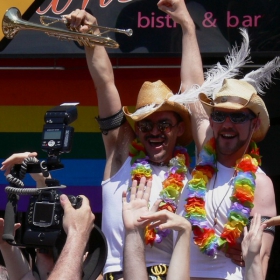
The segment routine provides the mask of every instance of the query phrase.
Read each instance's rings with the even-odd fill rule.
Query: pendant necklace
[[[231,189],[232,183],[233,180],[236,175],[236,171],[234,171],[233,175],[229,181],[228,184],[228,188],[225,194],[219,204],[215,210],[214,203],[214,192],[217,176],[218,170],[215,174],[214,183],[213,182],[212,193],[212,197],[211,195],[212,201],[212,207],[214,210],[214,222],[213,227],[215,227],[217,225],[218,221],[217,217],[218,211],[222,203],[226,197],[230,189]],[[216,168],[217,170],[217,165]]]

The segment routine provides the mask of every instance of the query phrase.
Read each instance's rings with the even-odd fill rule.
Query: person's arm
[[[88,68],[94,83],[97,95],[98,103],[99,117],[102,119],[113,116],[122,109],[122,105],[118,91],[115,85],[112,65],[107,53],[105,47],[96,45],[94,48],[85,47]],[[125,122],[119,127],[109,131],[107,135],[102,134],[106,153],[106,165],[104,175],[104,179],[109,178],[117,172],[127,158],[130,144],[135,137],[134,132],[129,123]],[[65,16],[70,23],[82,32],[88,31],[89,26],[93,24],[97,24],[97,19],[85,11],[77,9],[69,15]],[[99,30],[95,28],[94,33],[99,35]]]
[[[181,227],[178,231],[178,235],[172,255],[168,271],[167,280],[171,280],[175,278],[174,277],[176,274],[176,279],[179,280],[181,279],[184,280],[190,279],[190,247],[191,229],[191,225],[185,221],[181,220],[183,221],[178,223]]]
[[[71,203],[66,195],[60,195],[60,203],[64,210],[63,227],[67,235],[66,242],[51,274],[48,279],[51,280],[61,279],[74,280],[81,279],[82,271],[83,260],[87,243],[92,229],[93,229],[95,217],[91,210],[88,199],[84,196],[81,195],[82,199],[82,204],[80,208],[74,209]]]
[[[175,22],[181,25],[183,35],[182,40],[182,49],[181,72],[181,93],[189,89],[194,85],[202,85],[204,78],[203,67],[198,43],[197,41],[195,25],[189,13],[184,0],[160,0],[158,3],[158,8],[170,15]],[[208,129],[209,125],[209,119],[202,106],[198,100],[194,104],[189,104],[191,112],[192,132],[197,149],[198,154],[199,153],[206,138],[210,138],[205,133],[210,133]]]
[[[265,221],[266,226],[268,227],[275,226],[279,226],[280,224],[280,216],[276,216],[274,217],[273,217]]]
[[[191,225],[185,218],[174,213],[170,212],[166,210],[162,210],[145,216],[141,215],[140,221],[147,223],[151,223],[152,228],[159,227],[160,230],[169,229],[173,230],[178,231],[178,235],[172,255],[168,271],[167,279],[174,279],[174,277],[179,280],[185,280],[190,279],[190,271],[189,267],[190,249]]]
[[[10,280],[19,280],[25,277],[25,275],[29,274],[30,272],[30,278],[28,279],[34,279],[31,272],[31,269],[28,262],[23,255],[21,251],[18,247],[10,245],[6,241],[2,240],[2,237],[4,229],[4,219],[0,218],[0,248]],[[20,224],[16,223],[18,224],[15,224],[15,230],[19,228]]]
[[[165,210],[155,212],[161,200],[157,200],[149,212],[148,204],[151,188],[151,181],[148,182],[146,187],[146,178],[142,178],[137,189],[137,181],[133,181],[131,192],[130,202],[127,202],[126,193],[123,194],[123,220],[126,232],[125,231],[124,254],[124,279],[133,279],[136,274],[138,279],[148,279],[145,262],[145,251],[143,237],[143,233],[145,226],[152,223],[151,227],[159,227],[160,230],[169,229],[178,231],[178,235],[168,271],[167,279],[174,279],[175,274],[178,280],[186,280],[190,278],[189,265],[189,258],[190,250],[189,246],[191,231],[191,224],[183,217]]]
[[[138,181],[134,180],[131,188],[131,192],[130,201],[127,200],[126,193],[123,193],[123,208],[122,213],[125,230],[124,255],[124,279],[134,279],[136,274],[138,279],[148,279],[146,267],[145,256],[145,246],[143,241],[145,224],[139,221],[140,216],[149,213],[148,204],[151,188],[151,181],[148,181],[146,187],[146,179],[143,177],[140,182],[139,186],[137,188],[137,182]]]
[[[200,85],[204,82],[203,70],[201,57],[196,35],[195,25],[191,17],[187,8],[184,0],[160,0],[158,3],[158,8],[163,11],[170,15],[173,20],[177,23],[181,25],[183,35],[182,40],[182,49],[181,72],[181,81],[182,85],[181,90],[182,92],[188,89],[195,84]]]
[[[256,213],[260,213],[261,216],[265,216],[272,217],[276,216],[276,208],[274,190],[272,182],[270,178],[264,174],[257,173],[256,182],[256,187],[254,201],[254,207],[251,212],[251,217]],[[274,235],[265,231],[263,234],[260,255],[262,265],[262,269],[264,278],[265,278],[267,272],[269,257],[270,259],[270,254],[274,239]]]
[[[261,218],[260,214],[255,214],[251,222],[249,232],[248,231],[246,226],[244,229],[244,237],[242,243],[242,249],[243,257],[245,261],[245,280],[264,280],[265,278],[262,268],[260,253],[262,242],[263,231],[267,224],[261,224]]]
[[[34,152],[24,152],[22,153],[16,153],[12,155],[4,161],[3,160],[2,165],[0,169],[2,171],[4,171],[4,175],[7,176],[10,172],[12,168],[15,164],[22,164],[22,163],[26,158],[31,157],[36,157],[38,153]],[[43,177],[42,173],[30,173],[31,177],[35,180],[36,184],[36,187],[39,188],[46,187],[45,180],[47,178]],[[50,178],[50,177],[51,176],[47,177]]]

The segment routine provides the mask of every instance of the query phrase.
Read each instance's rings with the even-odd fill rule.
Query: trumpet
[[[98,28],[104,30],[103,32],[97,35],[89,33],[81,33],[76,31],[70,30],[65,30],[58,28],[50,27],[51,24],[58,22],[62,22],[67,25],[67,20],[64,18],[56,18],[45,16],[41,16],[40,20],[43,25],[38,24],[26,21],[22,19],[20,11],[15,7],[10,7],[5,13],[2,22],[2,27],[3,33],[7,39],[11,39],[21,30],[30,30],[41,31],[45,33],[50,36],[55,37],[61,40],[74,41],[78,42],[80,46],[93,47],[96,45],[104,46],[110,48],[118,48],[119,44],[115,41],[108,37],[100,36],[103,34],[110,31],[122,33],[126,34],[128,36],[132,36],[132,30],[130,29],[126,30],[106,27],[94,25],[92,27]],[[48,19],[51,22],[47,23]]]
[[[91,24],[93,25],[89,25],[91,31],[93,27],[94,28],[99,28],[99,30],[104,30],[98,35],[103,35],[103,34],[111,31],[112,32],[116,32],[125,34],[128,36],[132,36],[133,32],[132,29],[120,29],[107,27]],[[68,28],[68,24],[69,26],[67,19],[62,16],[60,17],[62,18],[57,17],[45,16],[40,16],[40,20],[41,24],[45,26],[49,26],[58,22],[64,23]]]

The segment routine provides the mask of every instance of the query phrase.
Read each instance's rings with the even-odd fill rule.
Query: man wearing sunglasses
[[[261,160],[256,143],[264,139],[269,127],[269,116],[263,100],[259,97],[255,88],[245,80],[225,79],[223,85],[211,99],[204,93],[199,93],[199,99],[209,117],[210,127],[209,133],[211,140],[207,140],[203,147],[197,164],[188,183],[188,188],[184,189],[179,203],[177,213],[189,219],[193,227],[193,240],[190,246],[190,275],[196,279],[228,279],[232,280],[247,279],[243,268],[239,265],[244,264],[242,257],[238,252],[236,256],[237,265],[227,258],[225,253],[228,247],[233,252],[236,245],[241,242],[244,228],[255,213],[261,213],[263,221],[276,215],[276,210],[273,184],[270,179],[259,167]],[[274,238],[274,227],[267,227],[263,235],[261,251],[256,258],[261,261],[264,279],[266,274],[270,253]],[[244,265],[250,266],[251,262]],[[206,126],[208,121],[204,121]]]
[[[154,203],[162,189],[169,162],[174,156],[174,149],[176,145],[188,145],[192,140],[191,118],[187,107],[172,101],[173,93],[162,81],[150,82],[145,82],[139,91],[134,113],[127,107],[122,108],[120,96],[114,82],[112,65],[104,47],[96,45],[94,49],[86,49],[88,66],[96,88],[98,103],[99,115],[97,119],[101,130],[106,153],[106,163],[102,185],[103,204],[102,217],[102,229],[108,241],[108,258],[104,270],[104,279],[123,279],[123,263],[124,229],[122,218],[122,194],[132,183],[131,178],[134,167],[132,159],[136,157],[130,154],[136,150],[140,154],[138,158],[146,161],[152,171],[153,182],[150,200],[150,206]],[[182,62],[184,66],[181,71],[182,91],[194,84],[201,84],[204,79],[201,59],[196,37],[195,26],[186,7],[184,0],[159,0],[158,5],[159,9],[167,13],[176,22],[181,25],[183,33],[182,42]],[[173,248],[171,233],[160,243],[154,242],[153,246],[146,246],[146,265],[152,280],[157,275],[158,265],[163,265],[165,273],[159,277],[165,279]],[[81,31],[85,30],[88,25],[97,23],[93,16],[81,10],[76,10],[66,18]],[[135,122],[134,130],[126,119],[126,116]],[[131,88],[131,94],[137,94],[138,90]],[[185,175],[182,185],[187,182]],[[98,34],[98,30],[93,31]],[[135,142],[136,137],[139,142]]]

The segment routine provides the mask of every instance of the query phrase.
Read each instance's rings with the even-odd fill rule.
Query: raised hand
[[[244,228],[244,238],[242,242],[242,249],[243,255],[245,262],[245,278],[243,279],[250,280],[265,280],[265,273],[263,272],[263,268],[261,260],[260,249],[261,251],[263,231],[267,224],[261,224],[261,215],[256,213],[251,221],[250,228],[248,232],[247,227]]]
[[[149,208],[148,206],[151,189],[152,181],[147,181],[146,183],[146,178],[141,178],[139,186],[137,186],[137,181],[135,180],[133,181],[131,189],[130,201],[128,201],[126,192],[123,193],[123,199],[122,197],[123,205],[123,211],[122,211],[124,226],[127,231],[145,227],[147,223],[139,220],[141,215],[147,215],[149,212]]]
[[[171,16],[173,20],[177,23],[181,24],[186,17],[186,15],[189,15],[186,5],[184,0],[160,0],[157,5],[160,10],[166,13]]]
[[[251,222],[249,232],[245,226],[244,230],[244,238],[242,242],[242,247],[243,257],[246,263],[249,257],[250,258],[254,257],[255,255],[260,254],[261,244],[262,246],[262,240],[263,230],[265,229],[266,225],[267,224],[261,224],[261,218],[260,214],[255,214]]]
[[[144,229],[147,223],[139,221],[140,216],[149,213],[149,209],[148,205],[151,189],[152,181],[147,181],[146,183],[146,178],[142,177],[138,186],[137,180],[133,180],[130,195],[130,201],[128,201],[127,195],[124,191],[122,199],[123,203],[123,208],[122,213],[125,230],[124,253],[124,279],[134,279],[136,274],[138,279],[148,279],[146,267],[145,262],[145,248],[143,238]]]
[[[7,243],[2,238],[2,236],[4,232],[4,219],[2,218],[0,218],[0,246],[1,248],[2,244],[9,244]],[[19,227],[20,229],[21,224],[20,223],[16,223],[14,226],[14,231],[16,231]]]

